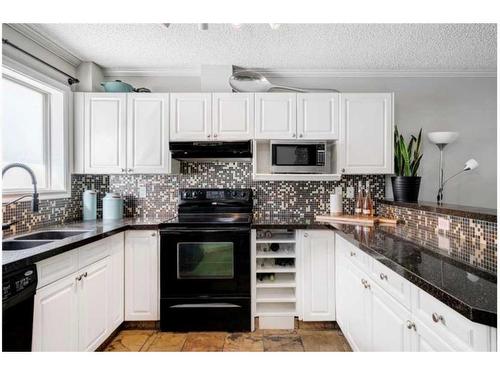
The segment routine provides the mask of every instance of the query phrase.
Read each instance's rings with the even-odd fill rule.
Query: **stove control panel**
[[[252,189],[181,189],[179,193],[181,201],[230,201],[238,200],[242,201],[251,201],[252,195]]]

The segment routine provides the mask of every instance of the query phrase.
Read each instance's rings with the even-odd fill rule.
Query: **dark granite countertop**
[[[329,224],[318,222],[311,218],[255,218],[252,227],[256,229],[328,229],[335,230],[340,235],[409,281],[472,321],[496,327],[497,323],[497,279],[496,275],[486,272],[407,240],[397,235],[402,232],[400,227],[377,225],[373,227],[364,227],[346,224]]]
[[[439,205],[435,202],[420,201],[418,202],[398,202],[388,199],[380,200],[380,203],[395,206],[397,206],[426,211],[469,218],[472,219],[488,221],[493,222],[497,222],[497,210],[493,209],[478,207],[466,206],[451,204],[445,204]]]
[[[49,230],[86,230],[87,232],[66,238],[62,240],[56,240],[46,244],[28,249],[11,251],[2,251],[2,268],[5,273],[62,253],[129,229],[157,229],[159,224],[172,218],[145,219],[135,218],[125,218],[120,220],[94,221],[81,221],[52,226],[48,226],[29,233],[33,233]],[[11,239],[28,234],[28,233],[23,233],[4,238],[4,240]]]
[[[340,235],[409,281],[472,321],[496,327],[497,323],[497,276],[440,254],[395,235],[396,228],[388,226],[361,227],[353,225],[335,224],[333,226]]]
[[[264,217],[260,218],[254,216],[252,224],[252,229],[331,229],[331,227],[327,224],[317,222],[314,218],[294,217]]]

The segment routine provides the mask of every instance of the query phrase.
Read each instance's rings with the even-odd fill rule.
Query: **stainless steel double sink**
[[[20,236],[9,240],[2,241],[2,251],[22,250],[31,248],[39,246],[55,241],[64,239],[73,236],[79,235],[90,231],[86,230],[48,230]]]

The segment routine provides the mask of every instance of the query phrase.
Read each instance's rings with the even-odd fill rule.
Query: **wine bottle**
[[[361,180],[358,184],[358,193],[355,205],[355,208],[354,213],[357,215],[361,215],[363,211],[363,203],[364,201],[362,187]]]
[[[373,215],[373,204],[370,193],[369,185],[369,181],[367,181],[366,184],[366,193],[364,198],[363,209],[362,211],[364,216],[365,215],[369,216]]]

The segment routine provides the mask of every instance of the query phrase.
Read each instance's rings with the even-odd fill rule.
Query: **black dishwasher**
[[[3,275],[2,284],[2,306],[3,314],[2,329],[2,351],[7,352],[20,352],[31,351],[33,324],[34,297],[36,292],[37,282],[37,274],[35,265],[31,265],[20,270],[17,270]]]

